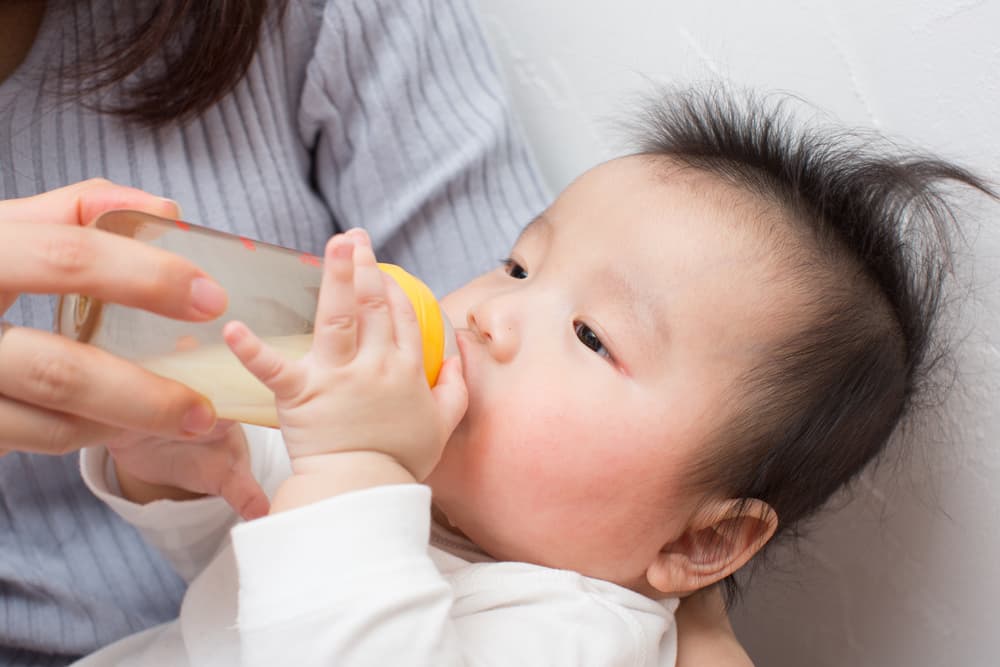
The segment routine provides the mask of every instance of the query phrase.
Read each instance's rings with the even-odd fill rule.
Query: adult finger
[[[134,188],[118,185],[104,179],[91,179],[29,197],[0,201],[0,220],[45,222],[75,226],[87,225],[104,212],[117,209],[137,210],[167,218],[175,218],[180,214],[176,202],[150,194]]]
[[[139,431],[129,431],[120,429],[111,437],[101,441],[111,450],[122,450],[149,442],[164,442],[162,437]],[[224,419],[218,419],[212,429],[205,433],[191,436],[184,439],[184,443],[198,444],[209,443],[222,439],[229,429],[234,427],[235,421]]]
[[[245,520],[252,520],[264,516],[268,513],[270,505],[268,497],[249,470],[239,470],[233,472],[222,485],[219,495]]]
[[[358,331],[354,287],[353,245],[343,234],[332,238],[326,246],[322,281],[315,319],[313,353],[318,360],[331,364],[340,365],[352,360],[356,352]]]
[[[251,520],[266,515],[269,509],[269,500],[258,481],[253,477],[245,434],[241,428],[232,428],[225,434],[225,443],[234,458],[229,475],[223,478],[218,493],[244,520]]]
[[[0,315],[6,312],[9,307],[14,303],[18,297],[18,294],[14,292],[6,292],[0,291]]]
[[[61,455],[88,446],[104,442],[116,436],[121,429],[57,411],[25,404],[0,396],[0,450],[28,452],[55,455]]]
[[[3,221],[0,225],[0,287],[5,295],[20,292],[43,293],[80,293],[104,300],[145,309],[170,317],[189,320],[204,320],[218,316],[226,309],[225,291],[193,263],[166,251],[114,234],[90,228],[12,221]]]
[[[130,430],[136,430],[171,438],[182,438],[209,431],[215,423],[214,410],[206,398],[179,383],[163,378],[100,349],[45,332],[23,327],[13,327],[4,332],[0,340],[0,395],[19,402]],[[0,432],[7,432],[12,427],[4,420],[0,420]]]

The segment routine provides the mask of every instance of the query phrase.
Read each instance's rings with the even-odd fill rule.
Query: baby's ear
[[[664,546],[647,570],[647,581],[658,591],[673,596],[683,596],[722,580],[747,563],[767,542],[777,529],[778,517],[768,504],[756,499],[731,499],[711,503],[698,511],[685,531],[678,539]]]

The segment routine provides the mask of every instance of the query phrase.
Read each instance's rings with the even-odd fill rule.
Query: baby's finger
[[[460,422],[468,406],[468,393],[463,374],[460,357],[455,356],[446,360],[442,366],[437,382],[432,392],[443,419],[446,432],[450,435]]]
[[[383,355],[386,347],[394,343],[393,325],[382,271],[378,268],[371,248],[366,245],[355,245],[354,250],[354,279],[355,297],[359,307],[358,312],[360,330],[359,339],[359,354],[368,349],[374,354]]]
[[[400,285],[391,277],[387,274],[383,274],[389,307],[394,326],[396,343],[406,358],[417,359],[422,366],[423,362],[423,352],[422,335],[413,305]]]
[[[304,384],[302,376],[275,350],[264,343],[242,322],[232,321],[225,325],[222,332],[225,342],[247,370],[273,392],[277,398],[292,398],[298,395]]]
[[[370,237],[364,229],[357,227],[348,230],[343,234],[356,245],[363,245],[371,248],[372,245]]]
[[[326,246],[322,281],[317,309],[312,350],[316,358],[325,363],[340,365],[353,359],[357,350],[358,329],[354,285],[353,243],[344,235],[339,235],[332,238]]]

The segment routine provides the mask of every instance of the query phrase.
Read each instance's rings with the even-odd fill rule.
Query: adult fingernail
[[[204,315],[217,316],[225,310],[227,303],[227,295],[222,287],[208,278],[199,277],[192,281],[190,294],[192,306]]]
[[[181,426],[186,433],[193,434],[202,434],[209,433],[214,428],[216,421],[216,417],[213,409],[205,403],[198,403],[194,407],[190,408],[183,418]]]
[[[164,197],[159,198],[167,204],[173,206],[176,210],[174,216],[178,218],[182,218],[183,214],[182,209],[179,203],[175,200]]]

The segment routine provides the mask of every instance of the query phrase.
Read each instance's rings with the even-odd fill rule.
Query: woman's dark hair
[[[792,318],[792,332],[763,353],[762,362],[735,383],[735,412],[691,472],[694,485],[737,498],[763,500],[775,511],[779,524],[776,535],[795,535],[801,524],[884,450],[892,432],[924,388],[945,348],[935,334],[951,264],[955,217],[945,197],[948,183],[965,185],[995,196],[984,182],[965,169],[936,158],[912,154],[868,132],[831,131],[820,126],[796,127],[787,98],[762,98],[747,94],[734,95],[717,86],[667,94],[648,105],[635,126],[639,152],[687,168],[702,170],[756,197],[775,212],[793,240],[776,247],[778,260],[787,259],[797,293],[809,295],[807,307]],[[730,603],[740,591],[732,576],[724,583]]]
[[[99,47],[96,53],[75,64],[73,75],[78,84],[71,92],[81,97],[120,85],[122,94],[114,104],[99,102],[91,104],[98,110],[151,126],[159,126],[171,121],[182,120],[204,111],[230,92],[246,73],[258,46],[261,30],[270,13],[279,19],[283,15],[287,0],[162,0],[152,4],[152,11],[131,31],[117,36]],[[142,78],[130,77],[148,63],[156,64],[144,70]]]

